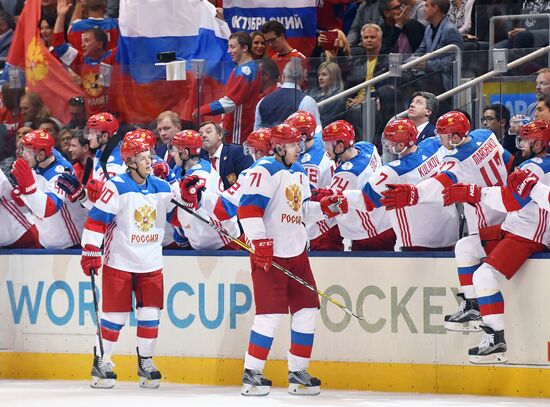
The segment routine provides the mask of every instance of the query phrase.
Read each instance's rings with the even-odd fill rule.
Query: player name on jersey
[[[486,143],[482,146],[480,146],[478,150],[474,153],[472,157],[476,165],[480,163],[488,156],[497,148],[497,144],[495,140],[491,138],[489,138]]]

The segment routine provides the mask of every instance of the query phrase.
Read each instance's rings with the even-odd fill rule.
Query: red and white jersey
[[[97,201],[89,214],[85,224],[82,239],[82,246],[89,244],[99,247],[104,243],[104,264],[120,270],[136,273],[146,273],[162,269],[162,242],[164,234],[166,221],[171,220],[174,213],[174,203],[170,201],[175,198],[172,190],[167,182],[154,176],[149,176],[144,184],[140,185],[133,180],[128,172],[112,178],[106,182],[101,196]]]
[[[93,167],[92,178],[98,180],[105,182],[108,179],[118,175],[124,174],[126,171],[126,166],[121,157],[120,148],[120,144],[112,150],[112,151],[106,162],[106,168],[108,173],[108,177],[105,176],[103,168],[100,161],[103,151],[98,149],[93,159]]]
[[[428,202],[442,202],[442,190],[446,187],[455,183],[472,183],[483,187],[498,186],[504,186],[507,179],[508,166],[512,164],[513,157],[505,150],[491,131],[484,129],[479,129],[469,133],[470,140],[451,151],[444,157],[437,176],[424,181],[417,186],[419,194],[419,203]],[[482,202],[475,205],[464,205],[464,212],[468,227],[469,234],[477,234],[480,228],[501,224],[504,220],[505,214],[488,207],[486,203]]]
[[[308,178],[302,166],[295,163],[289,169],[272,156],[256,161],[246,173],[241,183],[242,195],[238,210],[238,216],[247,238],[251,240],[269,238],[274,239],[274,256],[285,258],[289,258],[297,256],[305,250],[308,238],[303,223],[315,222],[324,218],[319,202],[310,202],[311,193]]]
[[[482,188],[482,201],[491,208],[503,212],[508,212],[501,229],[550,247],[549,215],[550,205],[548,202],[548,195],[538,204],[538,197],[534,188],[530,198],[524,200],[520,197],[501,187]],[[520,164],[521,169],[528,170],[535,174],[539,179],[538,185],[545,184],[550,185],[550,155],[543,158],[535,157]]]
[[[366,142],[360,142],[355,144],[358,154],[353,159],[341,163],[336,169],[330,188],[339,192],[355,190],[360,190],[368,183],[376,169],[381,165],[381,160],[376,148],[373,144]],[[336,220],[342,237],[351,240],[361,240],[375,237],[392,227],[386,210],[381,207],[368,212],[364,206],[362,208],[352,208],[345,214],[337,216]]]
[[[422,247],[435,248],[452,246],[457,240],[459,236],[458,228],[459,224],[458,215],[454,206],[445,207],[440,203],[423,203],[415,206],[410,206],[396,210],[386,211],[397,238],[396,247],[399,249],[403,247]],[[428,138],[417,146],[417,150],[400,159],[377,168],[367,184],[362,188],[362,194],[358,191],[353,191],[348,197],[350,207],[356,207],[365,208],[367,202],[369,207],[374,207],[378,210],[382,209],[380,201],[382,197],[381,193],[387,189],[386,184],[417,184],[421,181],[427,179],[436,173],[444,154],[437,138]]]
[[[34,224],[34,220],[27,207],[20,207],[11,199],[11,192],[13,189],[6,176],[2,170],[0,170],[0,219],[2,219],[2,227],[0,227],[0,247],[4,247],[15,243]]]
[[[231,242],[229,238],[218,233],[214,228],[210,227],[196,217],[180,209],[177,212],[179,221],[186,237],[187,237],[192,248],[198,250],[215,250],[225,246]],[[195,175],[206,181],[206,192],[219,196],[223,190],[223,184],[217,171],[213,169],[210,162],[201,158],[198,163],[187,171],[186,176]],[[226,231],[232,236],[239,237],[239,229],[235,218],[223,224],[214,217],[209,216],[213,213],[202,207],[196,213],[219,226],[223,226]]]

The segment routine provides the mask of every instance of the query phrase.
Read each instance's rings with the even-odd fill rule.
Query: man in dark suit
[[[439,103],[435,95],[429,92],[418,91],[412,94],[412,99],[408,111],[408,118],[414,122],[418,131],[417,144],[429,137],[435,136],[435,125],[432,123],[437,113]]]
[[[209,160],[212,166],[219,174],[224,186],[224,190],[229,188],[237,179],[240,173],[252,165],[254,159],[249,155],[245,155],[242,146],[237,144],[223,144],[223,130],[219,124],[211,121],[201,123],[199,131],[203,141],[203,149],[201,153],[201,158]]]

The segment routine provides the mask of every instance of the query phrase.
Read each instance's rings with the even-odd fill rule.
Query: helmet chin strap
[[[127,167],[135,171],[135,173],[145,182],[147,178],[146,174],[145,177],[139,170],[137,164],[136,167],[132,167],[128,165],[127,166]]]
[[[286,149],[284,149],[285,154],[283,155],[279,154],[278,150],[276,147],[274,150],[274,153],[280,157],[283,164],[288,168],[290,168],[292,164],[288,164],[285,159],[286,157]]]
[[[461,138],[461,141],[457,144],[453,144],[451,140],[450,142],[450,145],[455,148],[458,147],[463,144],[463,143],[467,136],[467,133],[465,136]],[[455,133],[452,135],[457,134],[459,133]]]
[[[400,159],[402,155],[403,154],[411,147],[409,147],[405,146],[400,152],[397,152],[395,146],[392,146],[391,152],[394,154],[396,154]]]

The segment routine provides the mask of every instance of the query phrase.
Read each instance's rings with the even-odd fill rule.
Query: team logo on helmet
[[[291,209],[297,212],[301,209],[302,201],[302,195],[300,186],[296,184],[293,184],[285,188],[285,196],[289,205]]]
[[[48,63],[42,50],[43,45],[38,42],[39,41],[37,37],[33,37],[27,49],[26,58],[25,68],[26,78],[29,83],[33,85],[42,80],[48,75]]]
[[[453,122],[454,120],[454,118],[453,117],[449,117],[447,120],[449,124]]]
[[[146,205],[143,206],[138,208],[134,212],[134,220],[136,225],[140,231],[144,232],[148,232],[153,226],[157,216],[156,209]]]

